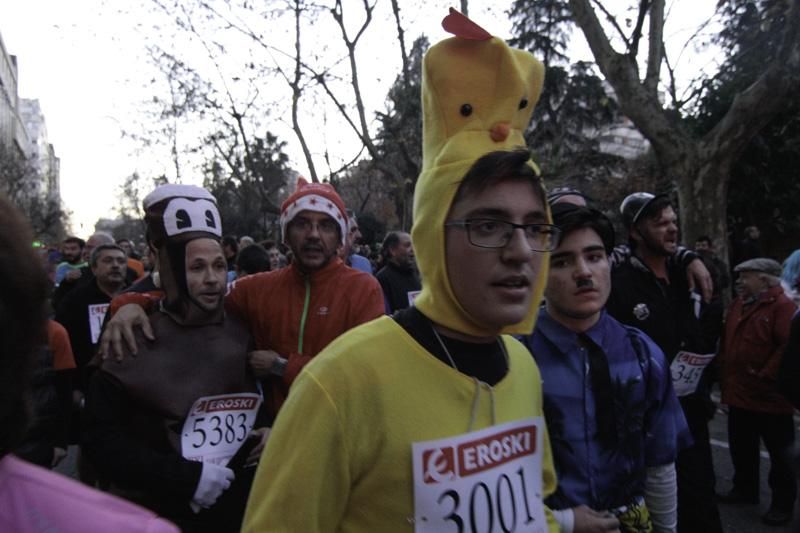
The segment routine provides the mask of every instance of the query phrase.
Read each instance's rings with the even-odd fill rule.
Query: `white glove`
[[[201,476],[191,502],[190,506],[195,513],[199,513],[201,509],[212,507],[222,493],[229,488],[235,477],[234,473],[231,469],[208,462],[203,462]]]

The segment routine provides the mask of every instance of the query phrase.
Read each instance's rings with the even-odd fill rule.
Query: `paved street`
[[[719,505],[725,533],[777,533],[800,532],[800,510],[796,504],[795,511],[795,519],[792,525],[784,527],[773,527],[764,525],[760,520],[760,515],[767,511],[770,501],[770,493],[767,480],[769,461],[767,455],[762,446],[761,475],[761,488],[760,505]],[[727,447],[727,415],[719,408],[716,415],[712,421],[710,427],[712,443],[712,450],[717,480],[717,491],[726,492],[731,488],[733,472],[729,451]],[[800,418],[796,418],[796,422],[800,425]]]
[[[790,526],[782,527],[770,527],[761,523],[760,517],[768,508],[770,501],[770,494],[767,482],[767,477],[769,462],[765,451],[762,451],[761,474],[762,487],[760,501],[760,505],[719,505],[725,533],[787,533],[791,532],[800,533],[800,508],[796,506],[794,523]],[[718,409],[717,413],[710,425],[714,463],[717,477],[717,489],[722,492],[729,490],[732,483],[732,467],[729,452],[727,446],[727,417],[724,411]],[[69,457],[56,469],[67,475],[77,478],[77,470],[75,461],[76,449],[71,447]],[[800,425],[800,418],[796,418],[799,429]],[[800,440],[800,429],[798,430],[798,437]]]

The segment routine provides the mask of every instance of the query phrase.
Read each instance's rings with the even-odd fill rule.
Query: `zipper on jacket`
[[[311,287],[311,283],[309,277],[305,277],[305,294],[303,311],[301,317],[299,332],[298,345],[298,353],[301,354],[303,353],[303,344],[304,332],[308,311],[310,300]]]

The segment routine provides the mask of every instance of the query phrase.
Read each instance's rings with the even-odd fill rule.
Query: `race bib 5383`
[[[255,393],[238,393],[203,397],[195,401],[185,421],[181,436],[182,457],[191,460],[209,462],[225,465],[235,454],[253,428],[262,397]]]

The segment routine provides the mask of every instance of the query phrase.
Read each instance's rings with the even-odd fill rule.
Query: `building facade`
[[[19,114],[18,80],[17,57],[9,54],[0,34],[0,145],[9,150],[13,150],[15,154],[24,156],[29,140],[21,118]]]
[[[0,190],[27,215],[36,233],[47,240],[60,240],[64,231],[64,221],[60,191],[60,162],[48,137],[44,115],[38,100],[21,99],[18,94],[18,64],[16,56],[9,54],[0,34]]]
[[[49,142],[45,120],[38,99],[19,99],[20,105],[20,116],[27,133],[29,141],[26,156],[34,171],[41,179],[37,184],[35,192],[50,201],[60,200],[60,161],[56,155],[53,145]]]

